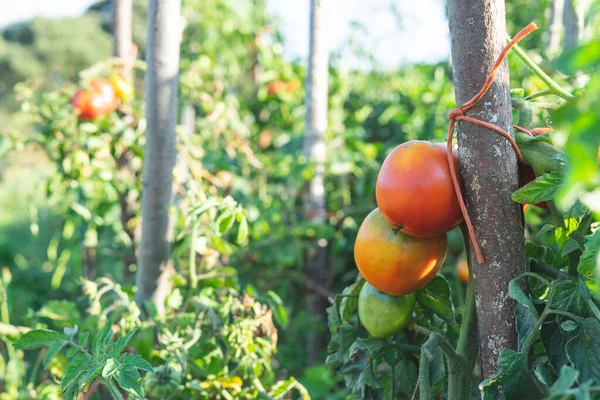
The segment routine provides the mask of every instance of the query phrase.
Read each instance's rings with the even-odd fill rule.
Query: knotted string
[[[449,111],[448,115],[449,123],[447,147],[447,159],[451,174],[453,185],[457,194],[460,207],[468,229],[469,234],[477,260],[480,264],[484,263],[484,259],[481,253],[473,227],[465,205],[454,164],[452,153],[452,143],[454,132],[454,128],[457,121],[465,121],[480,125],[496,132],[505,137],[510,143],[514,149],[519,160],[523,163],[523,157],[513,137],[501,128],[490,123],[464,115],[464,113],[478,103],[490,87],[496,74],[511,48],[530,33],[537,29],[536,24],[532,22],[520,31],[504,48],[496,60],[494,65],[480,91],[472,98],[461,106]],[[527,134],[535,135],[530,130]],[[522,130],[525,128],[517,128]]]

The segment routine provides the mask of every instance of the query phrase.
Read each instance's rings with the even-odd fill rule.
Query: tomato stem
[[[519,46],[515,44],[513,48],[514,51],[525,64],[548,86],[548,92],[534,96],[537,97],[547,93],[551,93],[561,97],[566,100],[571,100],[575,97],[562,87],[542,70]],[[511,42],[511,39],[507,34],[507,40]]]
[[[475,295],[475,286],[473,270],[474,265],[471,258],[469,243],[469,233],[467,228],[463,222],[461,229],[463,235],[469,274],[469,281],[467,289],[467,294],[457,347],[457,353],[465,358],[466,362],[465,369],[461,386],[462,392],[454,398],[468,398],[471,385],[472,374],[474,367],[479,345],[478,336]]]

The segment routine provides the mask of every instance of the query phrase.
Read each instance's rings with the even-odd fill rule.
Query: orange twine
[[[519,160],[523,163],[523,158],[519,149],[513,137],[499,127],[490,123],[466,116],[463,114],[479,102],[491,85],[496,74],[511,48],[530,33],[537,29],[537,25],[532,22],[524,28],[507,44],[498,57],[494,65],[480,91],[472,98],[461,106],[451,110],[448,114],[449,123],[447,149],[447,157],[453,183],[459,202],[462,213],[465,220],[477,260],[480,264],[484,263],[484,259],[481,253],[473,227],[465,205],[454,164],[452,154],[452,143],[455,125],[457,121],[465,121],[480,125],[492,130],[504,136],[510,143],[514,149]],[[525,130],[519,126],[518,129],[522,130],[534,137],[534,132]]]

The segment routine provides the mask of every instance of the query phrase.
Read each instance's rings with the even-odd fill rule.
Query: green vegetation
[[[390,338],[371,338],[358,321],[358,297],[364,282],[357,274],[353,251],[359,225],[376,206],[374,186],[383,160],[396,145],[411,140],[443,141],[447,133],[447,112],[455,106],[450,64],[413,65],[392,71],[345,71],[334,57],[330,63],[326,182],[328,223],[316,225],[306,221],[302,205],[302,189],[315,170],[303,157],[305,64],[283,58],[284,43],[276,18],[268,14],[262,1],[237,9],[228,0],[186,1],[182,7],[186,23],[181,50],[179,107],[195,110],[191,134],[184,125],[178,128],[178,158],[171,211],[174,216],[172,257],[176,272],[164,315],[134,303],[136,243],[139,239],[144,139],[143,61],[134,68],[135,98],[94,121],[80,121],[70,101],[72,94],[92,77],[108,77],[116,70],[106,1],[97,3],[83,17],[52,20],[38,19],[5,28],[0,39],[0,119],[8,122],[0,128],[0,399],[75,399],[79,392],[87,392],[91,399],[119,398],[186,399],[410,399],[418,384],[422,396],[445,396],[449,372],[441,342],[457,343],[464,314],[466,289],[456,275],[455,265],[466,256],[459,228],[449,231],[447,259],[439,275],[415,295],[417,306],[408,323],[403,320]],[[515,121],[528,111],[532,127],[544,126],[551,119],[556,129],[551,139],[563,155],[554,159],[563,169],[545,174],[513,195],[515,201],[530,204],[554,200],[551,211],[533,207],[525,213],[528,274],[515,278],[507,293],[518,303],[517,321],[520,349],[503,351],[499,374],[480,383],[487,395],[501,384],[508,398],[519,398],[528,384],[530,398],[597,398],[600,376],[597,360],[588,355],[600,353],[599,293],[597,276],[600,213],[598,152],[600,117],[600,80],[594,75],[585,88],[576,77],[599,64],[598,41],[592,41],[552,62],[544,56],[539,36],[523,48],[577,98],[555,111],[564,101],[515,106]],[[317,365],[307,365],[304,346],[313,319],[304,306],[309,291],[330,299],[329,326],[319,328],[332,341]],[[513,53],[509,59],[516,103],[547,87]],[[305,256],[315,238],[328,242],[330,270],[327,282],[316,281],[306,273]],[[513,32],[548,9],[547,3],[508,2],[509,29]],[[143,56],[145,45],[145,9],[138,0],[134,4],[133,37]],[[478,398],[480,381],[473,380],[472,398]],[[529,350],[537,363],[526,365]],[[546,140],[538,136],[532,148]]]

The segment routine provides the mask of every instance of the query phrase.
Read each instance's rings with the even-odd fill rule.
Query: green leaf
[[[68,323],[68,325],[72,326],[76,324],[81,320],[81,316],[74,302],[63,300],[50,300],[44,304],[42,308],[36,313],[38,317],[48,318],[57,321]]]
[[[152,372],[153,370],[152,366],[145,360],[139,355],[135,355],[129,354],[127,355],[126,355],[123,361],[123,364],[133,366],[137,368],[145,371]]]
[[[248,238],[249,229],[247,219],[243,216],[242,219],[239,224],[238,228],[237,239],[236,238],[237,243],[241,245],[246,243]]]
[[[565,52],[553,62],[555,68],[569,75],[572,75],[579,71],[597,67],[600,63],[600,40],[594,40]]]
[[[522,204],[534,204],[545,201],[552,200],[562,182],[562,176],[560,172],[550,172],[552,173],[547,173],[538,177],[534,180],[516,191],[512,195],[512,200]]]
[[[548,395],[549,391],[548,387],[539,380],[531,370],[527,369],[526,355],[514,351],[509,349],[504,349],[498,362],[499,370],[496,375],[483,381],[479,386],[482,393],[482,400],[497,399],[498,388],[501,386],[504,397],[508,400],[519,400],[523,399],[534,400],[539,400],[543,399]]]
[[[184,299],[179,288],[174,288],[168,295],[165,302],[168,308],[175,310],[179,309],[183,303]]]
[[[416,293],[416,299],[421,306],[431,311],[449,323],[454,323],[454,307],[451,298],[451,291],[447,280],[439,274],[425,287]]]
[[[580,259],[580,262],[578,266],[578,272],[583,275],[588,276],[592,276],[595,270],[598,258],[599,251],[600,247],[600,229],[597,229],[595,232],[585,237],[585,248],[583,254]]]
[[[579,326],[576,322],[571,320],[568,320],[560,324],[562,330],[566,332],[570,332],[576,330]]]
[[[49,346],[57,341],[66,339],[66,336],[62,333],[51,330],[43,329],[31,330],[33,331],[28,332],[15,341],[13,344],[14,347],[20,349],[33,349],[45,346]]]
[[[595,318],[587,318],[579,322],[579,333],[574,336],[566,345],[566,349],[569,360],[573,363],[574,367],[580,372],[581,382],[587,382],[590,380],[596,385],[600,385],[600,321]]]
[[[218,227],[218,232],[222,235],[229,231],[233,225],[233,224],[235,220],[235,215],[229,210],[227,210],[224,212],[218,217],[216,222]]]
[[[567,281],[563,281],[556,284],[555,291],[551,304],[552,308],[565,311],[570,312],[584,318],[592,316],[592,313],[588,306],[587,302],[589,298],[589,294],[585,285],[586,284],[579,280],[571,280]]]
[[[76,325],[73,327],[65,327],[63,330],[64,333],[71,338],[77,334],[78,330],[78,326]]]
[[[92,347],[95,355],[98,356],[103,353],[105,347],[111,340],[114,334],[112,330],[112,320],[108,319],[100,330],[94,338],[92,342]]]
[[[87,372],[83,378],[82,382],[84,385],[90,383],[100,375],[104,368],[104,365],[101,363],[93,363],[93,364],[87,366]]]
[[[103,368],[102,373],[102,377],[106,379],[113,375],[120,367],[121,365],[116,358],[109,358],[106,362]]]
[[[81,375],[83,375],[86,369],[86,366],[90,363],[91,359],[87,354],[80,353],[70,360],[69,364],[67,367],[61,384],[64,390],[71,382],[78,392],[82,384],[81,381]]]
[[[120,337],[119,338],[115,343],[112,349],[111,353],[112,357],[118,357],[120,354],[125,348],[127,344],[135,334],[138,328],[134,328],[129,332],[125,335]]]
[[[562,256],[564,256],[573,253],[573,252],[583,250],[581,246],[576,240],[572,239],[568,239],[567,241],[562,248],[561,255]]]
[[[114,373],[114,377],[122,389],[133,397],[143,399],[143,390],[139,383],[140,377],[136,367],[131,365],[123,365]]]
[[[559,377],[550,388],[550,394],[553,395],[569,389],[576,382],[579,375],[578,371],[566,365],[561,368]]]
[[[276,293],[272,291],[268,291],[266,294],[268,298],[274,312],[274,317],[276,321],[281,327],[285,328],[288,326],[289,320],[287,312],[281,299]]]
[[[343,322],[349,322],[351,315],[355,314],[358,306],[358,297],[363,286],[366,281],[361,277],[355,282],[347,287],[342,291],[342,295],[346,296],[348,297],[342,297],[339,303],[339,311]]]
[[[547,356],[556,372],[560,371],[562,367],[568,364],[568,360],[566,352],[566,344],[572,335],[571,333],[562,331],[559,324],[555,322],[550,322],[542,325],[541,330],[541,338],[543,346],[546,352]]]
[[[47,350],[45,355],[44,358],[44,370],[46,370],[51,362],[64,346],[66,343],[62,341],[56,341],[51,344]]]

